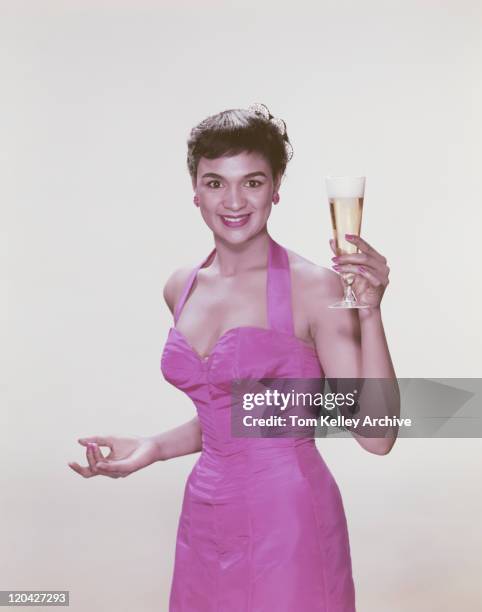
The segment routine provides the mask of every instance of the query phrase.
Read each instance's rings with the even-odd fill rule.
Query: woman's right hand
[[[94,436],[78,439],[79,443],[86,447],[86,455],[89,466],[82,466],[75,462],[69,462],[68,465],[75,471],[86,478],[98,475],[108,476],[112,478],[124,477],[138,470],[151,464],[159,459],[159,450],[153,439],[148,437],[124,437],[102,436]],[[100,450],[100,446],[110,447],[110,452],[105,458]]]

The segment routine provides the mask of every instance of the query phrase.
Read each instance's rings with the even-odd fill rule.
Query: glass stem
[[[345,279],[344,284],[344,301],[347,302],[352,303],[356,303],[356,298],[353,292],[351,283],[348,283]]]

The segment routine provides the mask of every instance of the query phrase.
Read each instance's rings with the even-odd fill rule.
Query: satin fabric
[[[324,378],[315,348],[294,336],[289,260],[286,250],[270,237],[267,278],[267,303],[269,328],[242,326],[230,329],[222,335],[206,358],[200,357],[176,326],[170,328],[161,359],[161,370],[165,379],[190,397],[195,404],[202,430],[202,450],[186,482],[178,528],[174,567],[168,612],[355,612],[355,597],[348,532],[344,509],[338,486],[318,450],[313,437],[297,438],[239,438],[231,435],[231,379],[296,378]],[[198,272],[214,253],[214,249],[191,273],[174,314],[175,325]]]

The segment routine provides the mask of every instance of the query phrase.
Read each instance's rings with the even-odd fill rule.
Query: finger
[[[375,249],[365,240],[359,236],[350,234],[345,234],[346,239],[351,243],[356,245],[359,249],[359,250],[372,256],[381,261],[386,262],[386,258],[383,256]]]
[[[118,475],[122,476],[126,475],[132,471],[132,466],[130,460],[123,460],[111,461],[103,460],[97,464],[97,469],[108,475]]]
[[[95,462],[95,470],[97,474],[113,476],[114,478],[114,474],[110,473],[106,475],[105,471],[98,465],[103,463],[107,458],[107,457],[104,457],[100,449],[97,445],[94,445],[92,451],[93,449],[93,454]],[[108,456],[108,457],[111,456],[113,452],[110,452]]]
[[[69,462],[68,464],[73,470],[81,475],[86,478],[93,476],[93,475],[89,467],[80,466],[77,462]]]
[[[95,451],[93,448],[86,451],[90,454],[92,454],[93,466],[91,469],[93,475],[99,475],[106,476],[114,478],[118,478],[124,476],[124,474],[120,473],[116,467],[112,465],[112,463],[107,461],[105,458],[101,457],[100,460],[95,460]]]
[[[355,295],[359,295],[363,294],[366,290],[366,289],[370,287],[370,283],[367,278],[363,277],[360,273],[355,276],[352,286],[353,291],[354,289]]]
[[[125,460],[117,460],[109,461],[105,460],[98,462],[97,467],[108,473],[114,473],[118,472],[121,473],[126,470],[130,468],[129,462]]]
[[[381,278],[377,274],[377,272],[372,269],[370,270],[364,266],[360,266],[349,264],[344,265],[339,265],[332,266],[336,271],[341,274],[350,272],[361,275],[368,280],[371,285],[377,287],[381,286],[385,284]]]
[[[368,280],[371,285],[375,287],[379,287],[386,286],[388,283],[386,279],[380,277],[377,273],[372,270],[368,269],[363,266],[358,266],[358,273]]]
[[[77,441],[84,446],[87,446],[89,442],[94,443],[101,446],[106,446],[113,449],[113,442],[110,436],[92,436],[90,437],[79,438]]]
[[[120,478],[126,476],[127,474],[120,473],[113,470],[106,471],[108,470],[101,468],[97,466],[97,470],[95,474],[105,476],[111,478]]]
[[[98,445],[94,444],[93,448],[93,452],[94,458],[96,462],[100,462],[104,460],[104,457],[101,450]]]
[[[331,248],[334,253],[337,254],[336,243],[337,242],[333,239],[330,239],[329,242]]]
[[[99,473],[98,463],[103,461],[105,459],[101,452],[100,448],[94,443],[88,443],[87,454],[89,465],[91,469],[94,473]]]
[[[361,252],[363,253],[360,253],[343,254],[332,258],[332,261],[338,265],[353,264],[363,265],[365,267],[372,268],[378,271],[381,276],[387,276],[389,271],[388,266],[380,260],[369,254]]]
[[[86,456],[90,469],[93,473],[96,473],[96,460],[94,454],[94,444],[89,442],[86,451]]]

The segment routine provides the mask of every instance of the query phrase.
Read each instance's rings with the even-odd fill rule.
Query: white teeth
[[[224,219],[228,221],[235,222],[240,220],[243,219],[249,215],[242,215],[244,216],[234,217],[223,216],[223,220]]]

